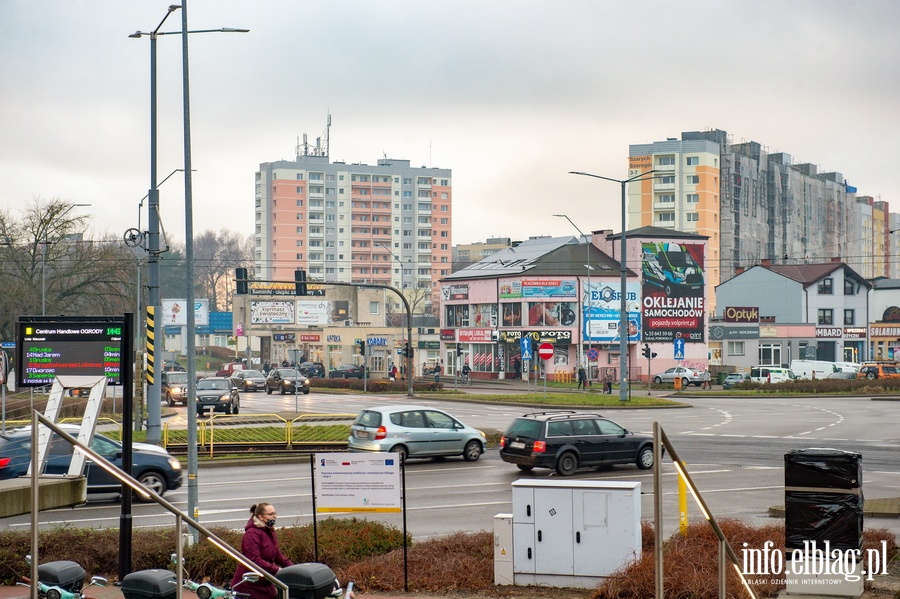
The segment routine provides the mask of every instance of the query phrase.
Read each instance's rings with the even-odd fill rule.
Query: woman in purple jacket
[[[241,553],[264,570],[275,576],[282,567],[292,566],[293,562],[283,555],[279,549],[274,528],[277,516],[275,509],[270,503],[261,502],[250,507],[251,516],[245,527],[241,545]],[[252,599],[270,599],[277,596],[277,591],[274,585],[263,578],[256,582],[243,584],[238,590],[249,594]],[[232,589],[241,580],[244,574],[249,571],[245,566],[239,563],[232,581]]]

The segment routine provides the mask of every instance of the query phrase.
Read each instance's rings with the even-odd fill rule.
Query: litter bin
[[[318,563],[301,563],[281,569],[275,576],[289,587],[289,599],[324,599],[341,587],[334,573],[327,565]]]
[[[727,377],[730,373],[726,372],[719,372],[717,375],[717,384],[722,386],[724,382]]]
[[[861,453],[823,448],[793,450],[785,455],[785,536],[787,549],[804,549],[804,542],[816,541],[820,547],[828,540],[832,549],[849,550],[858,550],[862,548],[863,515],[863,502]]]
[[[677,376],[676,376],[673,381],[675,391],[676,390],[681,390],[682,388],[682,381],[681,377]]]

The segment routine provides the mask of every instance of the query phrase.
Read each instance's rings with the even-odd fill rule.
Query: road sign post
[[[540,358],[544,360],[544,394],[546,400],[547,378],[547,372],[548,370],[546,362],[554,357],[554,346],[550,343],[541,343],[538,349],[538,354]]]

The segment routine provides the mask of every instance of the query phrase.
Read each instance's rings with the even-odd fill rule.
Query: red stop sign
[[[545,360],[548,360],[552,358],[554,354],[554,346],[549,343],[541,343],[538,349],[538,353],[539,357]]]

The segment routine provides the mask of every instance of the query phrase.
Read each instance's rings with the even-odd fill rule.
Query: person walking
[[[260,502],[250,507],[251,516],[244,528],[244,533],[241,543],[241,553],[263,570],[275,575],[284,567],[292,566],[293,562],[280,551],[277,540],[275,529],[277,514],[273,505],[266,502]],[[241,590],[249,594],[250,599],[274,599],[277,595],[277,591],[274,585],[263,578],[255,582],[242,585]],[[251,571],[245,566],[239,563],[231,583],[232,588],[241,581],[244,574]]]
[[[578,368],[577,374],[577,378],[578,382],[577,389],[582,390],[586,390],[586,386],[587,380],[585,368],[582,366]]]
[[[608,394],[612,394],[613,386],[613,374],[611,369],[608,369],[605,378],[604,393]]]
[[[437,363],[434,368],[434,379],[435,383],[440,383],[440,377],[442,373],[442,367],[440,363]]]

